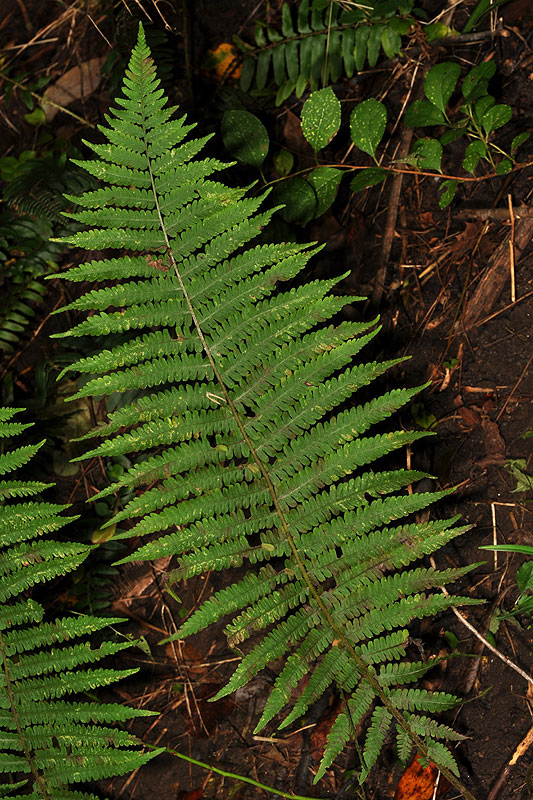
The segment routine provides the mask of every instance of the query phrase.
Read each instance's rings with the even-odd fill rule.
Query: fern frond
[[[115,705],[86,704],[56,699],[67,695],[90,691],[110,684],[137,671],[86,667],[131,646],[130,642],[104,642],[93,648],[87,638],[64,645],[71,640],[78,640],[122,620],[83,616],[43,622],[43,608],[31,598],[16,599],[22,592],[75,568],[86,558],[91,548],[86,545],[50,540],[46,534],[59,529],[76,517],[60,516],[67,506],[44,502],[13,502],[6,505],[2,499],[0,523],[0,652],[2,667],[0,686],[0,772],[13,775],[12,791],[27,783],[13,780],[19,773],[30,775],[34,790],[22,796],[45,800],[73,799],[95,800],[93,795],[68,790],[68,784],[125,773],[143,764],[153,756],[137,750],[138,741],[131,734],[101,724],[122,721],[148,713]],[[39,482],[3,481],[0,488],[3,499],[34,494],[47,487]],[[38,444],[2,454],[1,470],[6,473],[27,462],[38,449]],[[28,426],[10,422],[17,409],[0,409],[0,437],[18,433]],[[13,800],[16,795],[1,793]]]
[[[325,4],[311,0],[300,0],[294,20],[291,7],[283,2],[281,9],[282,22],[281,32],[262,22],[255,24],[255,48],[237,39],[244,53],[241,77],[241,88],[245,93],[253,86],[262,91],[272,82],[278,88],[275,104],[280,104],[294,92],[299,98],[309,85],[313,92],[320,84],[337,83],[342,76],[352,77],[356,69],[360,72],[368,61],[370,68],[376,65],[381,49],[390,58],[401,53],[401,36],[408,31],[409,19],[404,2],[389,3],[385,15],[383,4],[371,1],[358,8],[343,8],[335,2]]]
[[[218,165],[196,159],[205,140],[186,139],[184,121],[171,122],[141,27],[118,104],[101,129],[109,144],[94,146],[97,159],[82,165],[108,185],[79,198],[75,220],[94,227],[67,240],[90,250],[106,245],[135,251],[122,258],[88,262],[67,272],[65,278],[101,282],[72,303],[70,309],[96,311],[69,331],[73,336],[113,334],[114,346],[70,366],[89,376],[76,398],[131,390],[139,394],[84,437],[103,437],[88,455],[144,454],[117,482],[98,493],[101,498],[122,487],[136,488],[135,495],[113,521],[134,520],[134,525],[120,537],[152,537],[122,561],[174,556],[169,583],[211,570],[259,564],[237,582],[212,596],[186,620],[175,638],[190,635],[227,616],[226,634],[234,647],[254,637],[220,698],[244,685],[272,660],[287,659],[260,720],[260,728],[284,708],[303,675],[319,665],[284,722],[288,726],[334,681],[347,695],[347,707],[332,730],[325,758],[330,764],[359,720],[375,705],[364,751],[364,773],[373,765],[392,720],[409,732],[421,753],[440,729],[430,726],[424,740],[408,725],[409,714],[448,707],[450,699],[405,688],[425,671],[426,664],[404,662],[408,623],[470,599],[443,595],[438,587],[464,574],[464,570],[433,570],[412,563],[465,531],[453,521],[392,523],[424,509],[447,492],[404,494],[405,487],[424,476],[419,471],[374,469],[376,460],[419,438],[416,432],[368,433],[409,401],[417,389],[395,390],[357,405],[354,395],[400,361],[353,363],[379,330],[374,324],[342,321],[342,307],[355,299],[335,295],[335,280],[295,283],[315,249],[292,244],[249,246],[274,212],[260,210],[260,198],[250,198],[207,177]],[[322,34],[323,9],[301,5],[299,25]]]

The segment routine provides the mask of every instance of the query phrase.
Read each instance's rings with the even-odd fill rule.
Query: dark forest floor
[[[309,276],[326,277],[352,270],[344,285],[350,294],[376,297],[376,268],[387,232],[394,234],[378,309],[369,302],[345,310],[369,318],[379,311],[383,328],[375,343],[375,357],[410,356],[387,376],[384,386],[430,384],[421,395],[415,419],[408,409],[399,416],[401,426],[429,425],[435,434],[406,453],[407,462],[436,476],[432,487],[458,487],[436,510],[439,515],[459,514],[473,529],[437,554],[437,563],[450,567],[483,561],[457,591],[487,602],[464,613],[509,660],[530,672],[531,646],[526,617],[498,619],[517,600],[516,575],[522,555],[481,551],[478,546],[495,543],[533,544],[531,493],[516,492],[516,479],[505,462],[521,458],[532,473],[531,440],[523,436],[533,427],[531,322],[533,289],[532,252],[531,169],[521,169],[498,179],[467,183],[449,208],[440,211],[433,178],[404,176],[394,229],[388,232],[389,184],[356,194],[341,189],[332,209],[296,235],[326,243]],[[117,688],[112,695],[162,712],[145,724],[142,738],[290,793],[311,797],[392,799],[402,770],[388,746],[361,791],[349,780],[358,758],[350,747],[316,788],[311,783],[338,698],[331,693],[308,715],[306,728],[253,736],[252,731],[274,671],[268,670],[235,696],[211,705],[207,702],[231,674],[237,656],[227,646],[220,627],[176,647],[157,645],[199,601],[224,584],[224,575],[203,576],[182,585],[180,606],[162,592],[162,576],[167,563],[123,568],[110,585],[82,580],[82,588],[62,583],[50,602],[57,607],[94,602],[95,593],[109,593],[112,610],[131,616],[130,633],[147,637],[152,657],[133,649],[126,658],[141,669],[136,680]],[[42,151],[60,138],[66,151],[94,133],[79,118],[98,124],[110,104],[122,69],[108,59],[111,43],[120,57],[129,51],[138,18],[151,17],[157,30],[170,26],[164,52],[171,102],[178,102],[203,132],[218,131],[227,85],[218,83],[200,67],[207,50],[237,35],[250,38],[254,19],[267,15],[266,2],[191,0],[184,16],[181,2],[159,4],[160,16],[151,1],[104,3],[3,0],[0,27],[1,66],[27,86],[48,75],[52,83],[75,66],[96,58],[107,67],[103,75],[93,64],[94,89],[68,105],[78,119],[61,112],[43,126],[30,125],[20,89],[0,101],[0,162],[28,150]],[[419,623],[412,642],[424,655],[457,653],[425,681],[430,687],[457,694],[468,701],[447,718],[468,737],[456,752],[464,780],[479,800],[533,797],[533,781],[526,752],[498,787],[493,784],[532,725],[532,695],[523,679],[488,650],[450,613]],[[105,480],[103,465],[95,460],[71,475],[66,467],[66,440],[79,423],[67,420],[54,381],[60,367],[59,342],[48,337],[65,324],[49,313],[69,299],[65,285],[54,279],[17,345],[0,363],[2,404],[32,406],[53,443],[53,473],[44,461],[40,468],[57,484],[59,497],[74,502],[77,511]],[[481,41],[433,48],[419,55],[421,72],[437,59],[454,58],[474,65],[494,54],[498,69],[497,100],[514,108],[509,137],[533,128],[533,12],[528,0],[515,0],[500,11],[504,27]],[[263,799],[264,791],[198,768],[168,755],[151,762],[139,775],[103,782],[101,792],[114,800],[144,800],[157,792],[161,800]],[[414,57],[380,63],[360,80],[342,80],[335,88],[344,108],[378,93],[398,113],[412,81]],[[249,98],[247,108],[260,115],[275,141],[297,151],[303,140],[289,123],[302,106],[293,96],[277,109],[271,97]],[[394,154],[403,130],[388,131],[387,151]],[[520,162],[531,161],[533,138],[520,150]],[[510,242],[514,253],[515,295],[511,298]],[[77,255],[64,253],[56,260],[64,267]],[[346,154],[331,147],[327,155],[336,162]],[[436,14],[445,3],[419,3]],[[101,522],[84,512],[87,530]],[[507,197],[516,210],[511,227]],[[456,171],[452,153],[444,168]],[[278,3],[270,2],[270,13],[275,21]],[[243,186],[256,179],[243,171]]]

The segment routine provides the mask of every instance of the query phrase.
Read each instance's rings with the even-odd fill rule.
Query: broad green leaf
[[[315,191],[309,182],[300,177],[296,177],[280,182],[275,188],[271,195],[271,200],[273,205],[285,204],[285,208],[281,209],[279,212],[282,218],[289,223],[296,223],[302,225],[307,224],[315,215],[317,204],[317,199]]]
[[[465,77],[462,84],[462,93],[465,100],[472,102],[487,94],[488,86],[488,82],[494,74],[496,70],[496,66],[494,61],[483,62],[471,70]]]
[[[354,108],[351,114],[350,121],[350,130],[352,140],[357,147],[375,158],[376,149],[380,142],[385,131],[387,119],[387,112],[385,106],[380,102],[372,98],[364,101]]]
[[[351,180],[350,187],[354,193],[360,191],[365,188],[378,184],[385,180],[388,174],[388,170],[378,167],[371,167],[361,171]]]
[[[480,140],[474,140],[467,146],[463,163],[463,167],[467,172],[473,173],[480,159],[486,157],[487,153],[485,144]]]
[[[473,114],[474,118],[479,125],[483,117],[491,107],[493,107],[495,103],[495,98],[491,95],[483,95],[474,105],[473,110]]]
[[[458,180],[445,180],[440,188],[442,193],[439,202],[439,207],[442,209],[446,208],[452,201],[456,191]]]
[[[224,144],[229,153],[242,163],[258,168],[261,168],[269,149],[269,138],[268,133],[262,122],[254,115],[244,110],[231,110],[224,113],[222,120],[221,133]]]
[[[404,119],[406,125],[412,127],[417,127],[430,126],[444,124],[446,121],[442,112],[432,103],[427,100],[415,100],[407,110]]]
[[[36,126],[44,124],[46,121],[46,116],[44,110],[39,106],[37,106],[29,113],[24,114],[24,119],[30,124]]]
[[[302,131],[306,139],[316,152],[326,146],[339,130],[341,119],[341,107],[340,102],[331,88],[331,86],[323,89],[313,92],[303,106],[301,120]]]
[[[326,211],[331,206],[335,199],[339,184],[342,178],[343,172],[338,169],[330,167],[319,167],[311,172],[307,179],[314,189],[316,194],[316,203],[317,201],[315,216],[318,217]]]
[[[426,75],[424,81],[424,93],[428,100],[444,114],[448,103],[458,81],[461,70],[460,65],[456,62],[443,62],[431,68]]]
[[[517,586],[521,592],[529,591],[533,591],[533,561],[528,561],[521,565],[516,574]]]
[[[438,22],[428,24],[424,28],[425,37],[428,42],[432,42],[441,39],[451,36],[456,32],[443,22],[438,21]]]
[[[273,156],[273,161],[276,171],[280,177],[285,177],[289,175],[294,165],[294,155],[285,149],[282,149]]]
[[[412,152],[418,156],[418,165],[421,169],[428,170],[435,170],[441,173],[442,145],[438,140],[433,138],[425,138],[417,141],[413,147]]]
[[[517,150],[530,136],[530,132],[524,132],[520,134],[513,138],[511,145],[511,154],[513,155]]]
[[[443,146],[443,147],[458,139],[462,137],[465,131],[460,127],[455,127],[450,129],[449,129],[441,136],[439,140]]]
[[[481,119],[481,123],[484,130],[487,135],[506,124],[512,118],[512,110],[510,106],[505,104],[498,104],[493,106],[485,113]]]

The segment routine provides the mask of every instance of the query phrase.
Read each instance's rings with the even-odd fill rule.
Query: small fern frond
[[[343,8],[336,2],[325,3],[315,0],[300,0],[294,20],[290,6],[285,1],[281,8],[281,32],[260,21],[255,26],[255,47],[236,39],[244,54],[240,85],[245,93],[253,87],[263,91],[271,82],[277,87],[276,104],[280,104],[294,92],[300,98],[308,85],[313,92],[321,84],[336,83],[344,76],[351,77],[356,70],[361,71],[367,62],[370,67],[374,67],[382,49],[389,59],[401,53],[401,37],[409,29],[409,16],[405,2],[388,3],[386,11],[381,3],[369,1],[357,8]]]
[[[37,482],[3,481],[0,485],[2,515],[0,519],[0,655],[2,663],[2,677],[0,681],[0,772],[14,776],[29,775],[33,785],[32,791],[23,795],[38,800],[95,799],[93,795],[68,790],[68,784],[125,773],[140,766],[154,755],[139,752],[137,739],[129,733],[101,724],[123,721],[150,713],[115,705],[89,704],[57,700],[65,695],[87,692],[112,683],[137,671],[86,667],[131,646],[131,642],[104,642],[94,648],[85,637],[122,620],[83,616],[43,622],[44,611],[40,605],[29,597],[19,597],[38,583],[51,580],[79,566],[92,548],[85,545],[47,539],[47,534],[59,529],[73,519],[61,515],[67,506],[37,501],[4,503],[6,499],[37,494],[47,485]],[[41,445],[29,446],[0,455],[0,467],[4,474],[27,462]],[[19,409],[0,409],[0,438],[17,434],[29,426],[10,421]],[[27,785],[29,781],[12,781],[10,792]],[[1,794],[14,800],[19,796],[6,791]]]
[[[65,273],[67,278],[100,282],[70,305],[71,310],[96,312],[69,330],[72,336],[114,334],[114,346],[70,366],[89,377],[75,397],[133,390],[137,396],[84,437],[102,436],[102,442],[85,455],[143,454],[118,482],[98,493],[101,498],[122,487],[135,488],[135,495],[113,522],[134,521],[121,538],[141,537],[146,542],[122,561],[174,557],[169,583],[213,570],[245,565],[249,568],[239,581],[213,595],[186,620],[174,638],[190,635],[226,616],[229,645],[243,647],[244,656],[219,698],[241,687],[277,658],[286,660],[260,722],[260,728],[287,706],[303,675],[317,668],[282,724],[296,720],[331,682],[336,682],[347,695],[347,707],[331,734],[325,760],[333,759],[354,726],[375,705],[364,754],[364,771],[371,769],[392,720],[410,732],[421,753],[425,740],[409,728],[408,715],[448,707],[451,699],[404,687],[424,672],[425,665],[404,663],[408,624],[470,599],[443,595],[439,586],[462,575],[466,570],[435,570],[413,563],[465,531],[453,521],[394,523],[425,508],[448,493],[404,493],[405,487],[424,476],[419,471],[374,469],[375,461],[420,438],[417,432],[368,433],[411,399],[416,390],[395,390],[357,405],[354,395],[400,361],[354,363],[379,330],[373,322],[355,323],[342,319],[342,307],[355,298],[335,295],[336,279],[297,284],[297,277],[317,248],[288,244],[249,246],[274,213],[260,210],[260,202],[211,179],[214,163],[196,159],[205,140],[185,138],[190,129],[166,107],[141,26],[119,101],[101,131],[108,143],[92,147],[98,159],[80,164],[108,185],[77,199],[76,221],[94,227],[68,238],[69,243],[94,250],[107,245],[134,251],[121,258],[87,262]]]

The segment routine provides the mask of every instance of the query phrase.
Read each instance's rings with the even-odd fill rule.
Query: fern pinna
[[[71,542],[51,540],[47,537],[75,518],[60,516],[67,506],[36,500],[21,502],[13,499],[39,495],[48,485],[37,481],[9,479],[0,481],[0,653],[2,665],[0,680],[0,774],[11,781],[0,784],[0,797],[12,800],[22,798],[36,800],[96,800],[93,794],[68,789],[70,784],[123,774],[141,765],[154,755],[139,752],[137,738],[125,731],[110,727],[108,723],[121,722],[151,713],[118,704],[64,700],[65,695],[89,692],[128,676],[137,670],[84,667],[131,646],[131,642],[103,642],[92,648],[88,637],[121,619],[80,616],[46,620],[42,606],[29,596],[29,589],[77,568],[89,554],[90,546]],[[25,465],[41,447],[42,443],[0,453],[0,477]],[[0,438],[10,437],[22,432],[28,425],[11,421],[18,409],[0,408]]]
[[[245,576],[211,597],[184,623],[177,636],[186,637],[229,615],[226,631],[231,645],[247,652],[220,696],[238,689],[276,658],[287,658],[257,727],[258,731],[286,707],[301,678],[315,665],[312,675],[281,727],[299,718],[332,681],[338,683],[348,700],[332,729],[317,780],[350,738],[358,721],[370,713],[361,776],[367,776],[393,723],[403,757],[410,751],[409,736],[450,774],[457,767],[440,739],[454,733],[425,715],[453,705],[454,697],[408,687],[434,663],[405,661],[408,622],[469,600],[430,592],[467,571],[409,566],[466,530],[449,521],[392,523],[440,498],[443,493],[401,493],[422,474],[410,470],[375,471],[367,465],[422,435],[407,431],[370,435],[366,431],[409,401],[416,390],[396,389],[359,406],[352,403],[352,395],[397,362],[354,364],[354,358],[376,333],[375,323],[327,322],[354,298],[332,294],[338,278],[282,288],[303,269],[316,248],[290,244],[248,244],[268,223],[273,210],[259,211],[262,200],[213,180],[212,173],[227,165],[197,155],[209,138],[185,139],[193,126],[171,117],[141,27],[119,99],[101,130],[108,143],[88,144],[98,158],[77,163],[105,182],[103,188],[69,199],[83,208],[69,216],[91,227],[62,241],[87,249],[120,248],[124,254],[83,263],[65,273],[70,280],[106,282],[72,302],[66,309],[93,313],[62,336],[124,336],[113,348],[82,359],[69,368],[88,375],[76,397],[138,390],[136,399],[113,413],[88,435],[104,438],[86,457],[139,453],[135,467],[97,496],[108,495],[127,485],[137,493],[113,521],[135,521],[126,536],[148,538],[126,561],[176,556],[170,583],[213,570],[252,564]]]

